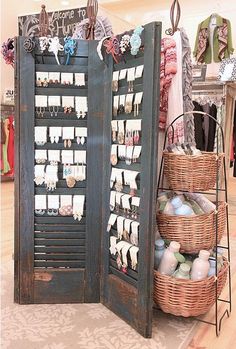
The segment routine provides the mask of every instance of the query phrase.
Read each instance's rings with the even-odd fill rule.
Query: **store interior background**
[[[99,6],[99,14],[110,19],[115,34],[121,33],[137,26],[154,21],[162,21],[162,37],[165,37],[164,30],[170,27],[170,7],[173,0],[98,0]],[[213,13],[216,13],[230,20],[231,24],[233,44],[235,51],[234,56],[236,56],[236,1],[196,0],[180,0],[181,10],[181,15],[179,27],[184,27],[189,38],[193,52],[198,24]],[[17,17],[21,15],[39,13],[41,8],[41,4],[44,3],[48,12],[58,10],[72,9],[87,6],[87,0],[82,1],[74,0],[65,1],[57,0],[24,0],[22,1],[2,0],[0,5],[1,21],[1,42],[5,41],[9,38],[16,36],[18,32],[18,26]],[[224,333],[219,339],[217,345],[214,329],[209,328],[210,336],[206,331],[202,324],[196,338],[197,348],[213,348],[233,348],[235,344],[235,324],[236,318],[235,314],[224,324]],[[9,252],[13,252],[13,213],[12,209],[13,187],[13,183],[8,183],[2,192],[2,197],[5,202],[5,206],[10,214],[5,216],[6,218],[4,227],[12,236],[3,236],[3,249],[2,256],[8,258]],[[236,238],[236,232],[235,228],[236,220],[236,179],[231,177],[229,182],[230,186],[230,196],[229,201],[230,225],[231,237]],[[1,98],[5,89],[14,89],[14,69],[10,66],[5,64],[1,55],[1,67],[0,86]],[[219,64],[213,63],[207,66],[207,77],[216,77],[219,69]],[[233,290],[236,289],[236,277],[233,277]],[[208,344],[215,346],[204,347]],[[235,290],[232,296],[235,298]]]
[[[165,29],[170,28],[170,12],[171,0],[160,0],[156,1],[150,0],[99,0],[99,14],[108,17],[112,24],[115,35],[138,25],[145,24],[154,21],[161,21],[163,26],[163,37]],[[179,27],[184,27],[189,38],[192,49],[194,47],[198,24],[213,13],[217,13],[231,21],[233,45],[236,50],[236,2],[232,1],[200,0],[196,1],[192,0],[180,0],[181,10],[181,15]],[[86,7],[87,1],[70,0],[66,1],[56,0],[25,0],[23,1],[1,1],[1,43],[10,37],[14,37],[18,33],[17,17],[21,15],[31,14],[40,12],[41,3],[45,3],[47,12],[58,10]],[[6,89],[13,89],[14,81],[14,75],[12,67],[5,64],[1,59],[1,93]],[[216,76],[219,67],[216,63],[207,66],[207,76]]]

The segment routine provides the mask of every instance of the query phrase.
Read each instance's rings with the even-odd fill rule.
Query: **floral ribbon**
[[[60,44],[59,39],[58,37],[53,37],[55,38],[49,38],[48,41],[49,46],[48,49],[49,52],[53,52],[58,65],[60,65],[60,63],[58,57],[58,53],[59,51],[63,51],[63,45]]]
[[[138,26],[134,31],[130,39],[131,53],[133,55],[137,55],[138,52],[141,45],[141,38],[140,36],[142,32],[145,29],[141,26]]]
[[[76,47],[76,41],[74,38],[73,40],[71,36],[67,36],[69,37],[65,37],[64,40],[65,44],[64,45],[64,50],[67,55],[66,63],[64,64],[68,65],[69,64],[70,56],[73,55]]]
[[[1,52],[6,63],[7,64],[12,65],[10,66],[14,67],[14,38],[10,38],[5,42],[3,42],[2,47],[2,48]]]
[[[107,39],[103,41],[103,45],[106,49],[107,54],[112,54],[112,56],[115,62],[118,63],[120,63],[119,62],[117,58],[120,54],[120,45],[118,40],[116,36],[111,36],[113,37],[107,38]]]

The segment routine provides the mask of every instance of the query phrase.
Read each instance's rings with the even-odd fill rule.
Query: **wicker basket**
[[[160,274],[158,271],[154,270],[154,295],[153,297],[154,301],[164,312],[179,316],[189,317],[204,314],[211,308],[215,301],[215,275],[199,281],[179,279],[169,276]],[[228,262],[224,258],[224,263],[218,275],[218,280],[217,295],[220,295],[225,285],[228,271]]]
[[[190,217],[186,216],[182,216],[170,215],[162,213],[157,213],[157,222],[159,231],[162,238],[172,241],[173,240],[179,242],[181,245],[181,253],[198,253],[202,249],[210,250],[209,249],[216,245],[216,215],[214,210],[209,214],[203,214],[195,216]],[[226,219],[226,202],[219,202],[218,211],[218,244],[221,239],[225,229]]]
[[[202,152],[202,155],[197,156],[191,155],[180,155],[163,151],[164,165],[164,173],[169,183],[171,189],[176,190],[187,191],[191,192],[198,191],[206,191],[214,188],[216,181],[216,176],[218,170],[219,174],[220,175],[222,168],[224,156],[224,153],[218,154],[218,169],[217,168],[217,154],[212,152]]]

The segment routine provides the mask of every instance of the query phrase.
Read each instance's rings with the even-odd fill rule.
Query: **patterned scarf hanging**
[[[198,63],[204,63],[205,57],[205,53],[210,44],[209,41],[209,29],[207,28],[201,28],[199,32],[198,39],[198,43],[196,55],[196,59]],[[217,36],[219,44],[219,49],[218,56],[221,61],[225,56],[225,51],[227,50],[228,40],[228,27],[227,20],[223,18],[223,25],[218,27],[217,30]]]

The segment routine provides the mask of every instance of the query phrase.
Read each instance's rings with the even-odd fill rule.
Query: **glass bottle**
[[[210,267],[208,274],[208,277],[213,276],[217,275],[216,274],[216,260],[215,258],[211,258],[209,259]],[[218,270],[218,265],[217,268]]]
[[[155,242],[155,247],[154,264],[154,268],[157,270],[161,260],[165,251],[165,245],[164,240],[160,239],[157,239]]]
[[[194,280],[201,280],[207,277],[210,267],[209,259],[210,253],[209,251],[204,250],[200,250],[199,255],[199,257],[195,259],[192,266],[191,279]]]
[[[224,250],[222,249],[223,248],[217,247],[217,267],[218,271],[219,271],[221,267],[222,267],[224,262],[223,258]],[[216,257],[216,249],[214,249],[213,256],[215,259]]]
[[[172,275],[175,271],[176,268],[178,264],[178,260],[176,258],[174,254],[180,250],[180,245],[178,242],[172,241],[169,246],[165,251],[162,258],[158,269],[161,274],[170,275]]]

